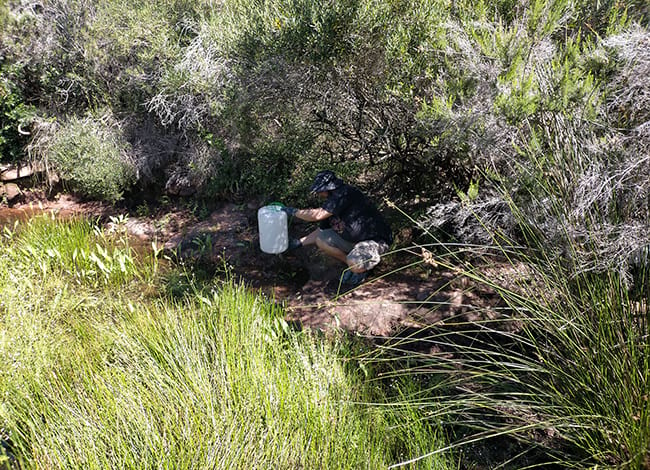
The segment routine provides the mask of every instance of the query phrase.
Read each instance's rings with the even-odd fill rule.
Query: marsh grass
[[[358,367],[358,346],[342,337],[326,337],[289,327],[278,304],[230,280],[188,288],[182,297],[146,294],[141,286],[157,285],[150,275],[154,261],[139,259],[121,236],[112,236],[84,220],[59,221],[46,216],[5,230],[0,247],[0,423],[3,445],[7,445],[22,468],[380,468],[421,454],[440,438],[436,426],[419,419],[418,410],[407,405],[387,406],[387,391],[368,381],[373,369]],[[446,458],[431,458],[413,468],[449,468]]]

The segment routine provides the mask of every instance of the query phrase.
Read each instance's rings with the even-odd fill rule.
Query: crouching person
[[[351,286],[358,285],[366,279],[368,272],[380,262],[381,256],[388,251],[393,241],[391,229],[377,208],[359,189],[342,181],[332,171],[326,170],[317,174],[309,190],[324,201],[319,208],[299,209],[284,206],[283,210],[289,215],[308,222],[320,222],[318,228],[302,238],[290,240],[289,249],[295,249],[301,246],[315,244],[320,251],[347,264],[348,268],[344,272],[340,282]]]

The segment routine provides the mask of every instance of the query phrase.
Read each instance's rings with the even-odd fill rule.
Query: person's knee
[[[335,246],[325,237],[319,236],[316,240],[316,245],[319,251],[329,256],[332,256],[340,259],[345,256],[345,253],[340,250]]]

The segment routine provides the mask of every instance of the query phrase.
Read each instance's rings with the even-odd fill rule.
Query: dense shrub
[[[112,106],[123,110],[138,111],[153,89],[166,65],[175,59],[178,49],[192,33],[192,19],[202,7],[202,2],[96,2],[84,0],[50,0],[38,4],[22,2],[12,8],[12,18],[4,35],[8,57],[30,72],[33,83],[25,92],[40,105],[64,114],[88,106]]]
[[[638,252],[650,243],[647,231],[648,203],[648,108],[647,104],[648,30],[630,21],[621,5],[609,5],[598,30],[609,37],[601,38],[593,34],[593,26],[578,20],[586,5],[570,7],[535,2],[518,18],[512,18],[510,27],[487,30],[475,27],[473,37],[484,55],[479,60],[494,79],[481,80],[483,106],[475,104],[472,124],[467,134],[459,139],[466,144],[475,143],[470,162],[477,166],[482,177],[478,198],[433,207],[422,220],[423,226],[447,230],[462,241],[489,240],[494,230],[512,236],[522,232],[516,225],[525,226],[526,242],[542,249],[545,257],[556,255],[563,261],[569,273],[619,271],[623,278],[631,277],[630,253]],[[450,108],[455,118],[463,107],[457,105]],[[495,200],[496,193],[501,193],[501,204]],[[458,185],[461,194],[469,188]],[[513,211],[505,209],[508,201]]]
[[[132,185],[136,177],[135,168],[131,160],[129,144],[125,141],[117,124],[109,114],[97,117],[89,116],[82,118],[74,117],[60,126],[57,125],[49,143],[41,136],[42,151],[48,163],[53,166],[64,182],[72,190],[86,197],[114,202],[120,199],[125,191]]]
[[[649,211],[648,160],[650,145],[647,122],[649,109],[647,95],[648,48],[649,34],[634,26],[600,43],[576,42],[563,50],[560,61],[554,58],[540,64],[536,74],[537,96],[540,105],[522,124],[514,141],[518,150],[510,162],[500,162],[501,175],[509,175],[507,188],[525,225],[534,228],[536,241],[548,252],[554,252],[568,261],[573,272],[619,270],[627,277],[629,254],[650,244],[647,225]]]
[[[464,36],[442,52],[437,52],[449,32],[443,21],[449,14],[436,2],[387,6],[381,2],[365,2],[342,4],[279,1],[258,5],[248,2],[228,2],[217,11],[184,51],[182,60],[163,77],[161,92],[149,101],[149,107],[163,122],[184,132],[194,132],[201,127],[235,146],[245,168],[249,155],[276,146],[279,139],[302,142],[304,147],[292,150],[295,167],[313,166],[309,161],[325,161],[328,166],[347,168],[353,163],[367,170],[366,181],[389,192],[409,188],[402,198],[407,200],[442,183],[468,179],[468,147],[462,138],[467,136],[468,118],[463,112],[454,122],[449,117],[449,107],[457,98],[476,93],[479,69],[446,71],[455,60],[461,41],[464,53],[471,53]],[[405,24],[387,39],[382,32],[396,22]],[[449,139],[431,138],[432,134],[441,134]],[[410,18],[414,10],[418,12],[417,21]],[[436,80],[431,79],[436,74],[446,75]],[[273,184],[275,173],[265,185]]]

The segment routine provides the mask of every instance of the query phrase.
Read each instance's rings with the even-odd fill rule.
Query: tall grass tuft
[[[145,295],[138,289],[153,267],[132,257],[123,275],[79,275],[93,265],[90,258],[80,261],[80,252],[95,253],[105,266],[121,266],[118,253],[125,253],[119,243],[104,245],[106,256],[98,254],[101,231],[84,221],[62,222],[45,218],[5,231],[0,248],[0,389],[3,400],[0,409],[0,436],[22,468],[384,468],[393,462],[418,455],[440,439],[435,426],[417,420],[417,408],[368,406],[385,398],[384,393],[369,382],[355,360],[342,360],[356,350],[347,341],[294,330],[283,318],[280,306],[232,281],[219,281],[206,287],[190,289],[182,299]],[[436,458],[417,468],[449,468],[446,460]]]
[[[424,248],[421,262],[452,270],[467,285],[492,289],[502,299],[499,305],[486,307],[468,301],[464,312],[415,333],[408,331],[385,348],[402,368],[396,375],[431,382],[433,377],[440,378],[442,386],[431,387],[425,396],[420,391],[405,398],[405,402],[416,403],[423,408],[431,407],[430,419],[448,423],[453,436],[449,447],[423,454],[429,456],[453,449],[460,453],[482,452],[494,458],[490,468],[603,468],[646,469],[650,461],[650,374],[647,264],[637,274],[634,287],[617,269],[597,273],[577,272],[552,253],[501,245],[475,247],[438,242],[434,235],[433,243]],[[408,365],[400,354],[413,349],[419,352],[410,356]],[[514,449],[502,456],[497,449],[509,447]],[[541,234],[531,228],[529,240]],[[576,245],[574,251],[588,249],[589,245]],[[431,302],[431,310],[438,308],[437,302]]]

